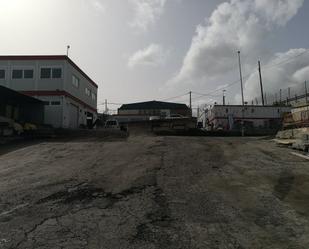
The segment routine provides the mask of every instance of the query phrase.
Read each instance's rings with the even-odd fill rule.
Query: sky
[[[98,104],[99,111],[104,109],[103,103],[107,98],[109,110],[116,110],[119,106],[111,103],[117,104],[153,100],[164,100],[189,104],[188,92],[192,91],[193,106],[201,106],[222,100],[222,91],[226,90],[226,99],[228,103],[241,103],[237,50],[241,52],[241,61],[244,78],[244,97],[247,102],[259,95],[259,80],[257,72],[257,60],[261,61],[265,91],[270,93],[309,80],[309,34],[308,30],[309,18],[309,1],[301,0],[231,0],[227,1],[213,0],[0,0],[0,55],[9,55],[66,54],[66,46],[71,45],[69,56],[99,85]]]

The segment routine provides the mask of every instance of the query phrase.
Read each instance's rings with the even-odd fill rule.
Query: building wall
[[[207,116],[209,123],[213,125],[214,128],[222,127],[223,128],[227,128],[229,125],[229,119],[235,122],[241,120],[247,121],[252,123],[254,127],[262,127],[269,126],[270,122],[274,122],[281,119],[285,113],[291,112],[291,107],[261,106],[244,106],[244,110],[242,106],[214,106],[208,111]]]
[[[58,67],[62,69],[62,72],[64,72],[65,64],[65,60],[53,60],[49,61],[45,60],[13,60],[9,61],[0,61],[0,69],[5,69],[6,71],[5,80],[0,80],[0,84],[9,88],[13,89],[17,91],[30,91],[63,90],[64,77],[62,73],[62,78],[58,79],[40,79],[40,71],[42,67]],[[33,69],[34,71],[33,79],[12,79],[12,71],[15,69]]]
[[[87,115],[91,114],[94,118],[93,122],[96,118],[97,100],[97,89],[88,79],[66,60],[6,60],[8,61],[0,60],[0,69],[5,69],[6,71],[5,79],[0,79],[0,85],[2,85],[17,91],[32,92],[28,94],[46,102],[44,107],[45,113],[44,122],[55,127],[72,128],[77,128],[80,124],[87,125]],[[40,75],[42,67],[59,68],[63,69],[61,78],[42,79]],[[12,79],[12,73],[13,69],[30,69],[34,70],[33,79]],[[72,127],[72,117],[70,122],[70,106],[75,106],[78,110],[78,117],[76,123]],[[78,80],[78,85],[73,85],[73,74]],[[89,91],[89,95],[86,94],[86,87]]]
[[[97,89],[94,85],[90,83],[88,79],[87,79],[77,70],[68,62],[66,62],[65,81],[64,90],[81,100],[90,106],[94,109],[97,109]],[[79,79],[79,87],[77,87],[73,85],[73,75]],[[87,87],[90,91],[90,96],[86,96],[85,90]],[[92,98],[92,94],[95,94],[95,98]]]
[[[87,125],[87,116],[88,116],[90,112],[93,116],[93,123],[97,118],[97,113],[94,112],[85,107],[78,102],[68,97],[64,97],[63,114],[63,118],[64,116],[63,125],[65,127],[72,128],[76,128],[76,125],[74,125],[75,120],[77,123],[77,128],[81,125]],[[70,116],[74,108],[77,108],[77,112],[78,112],[76,120],[74,116]]]
[[[45,112],[44,119],[44,124],[50,125],[56,128],[64,127],[63,116],[63,96],[33,96],[35,97],[43,101],[44,101],[44,114]]]
[[[137,115],[146,116],[161,116],[159,115],[165,116],[169,116],[173,114],[179,114],[185,116],[190,116],[190,111],[188,110],[182,110],[164,109],[155,109],[157,110],[149,109],[131,110],[123,110],[119,109],[118,111],[118,115],[132,115],[139,116]]]

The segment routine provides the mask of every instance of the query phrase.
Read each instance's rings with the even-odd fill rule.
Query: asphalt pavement
[[[139,133],[126,138],[97,138],[68,141],[42,141],[0,151],[0,248],[41,249],[54,248],[77,249],[84,248],[99,249],[168,248],[251,249],[265,248],[280,249],[309,249],[309,163],[304,159],[291,155],[289,149],[278,147],[271,140],[264,138],[254,138],[176,137],[165,137]]]

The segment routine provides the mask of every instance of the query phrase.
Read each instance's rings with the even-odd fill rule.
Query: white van
[[[109,119],[111,120],[107,120],[105,123],[105,124],[104,128],[107,129],[119,130],[120,128],[118,121],[114,119]]]

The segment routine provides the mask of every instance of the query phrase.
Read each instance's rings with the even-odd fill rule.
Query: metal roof
[[[183,104],[167,102],[155,101],[149,101],[145,102],[142,102],[129,104],[125,104],[120,107],[119,110],[146,110],[165,109],[175,110],[184,109],[189,109],[189,107],[187,105]]]
[[[0,103],[8,103],[13,104],[17,103],[22,104],[30,104],[28,103],[35,104],[43,104],[43,101],[37,99],[20,93],[16,91],[10,89],[3,86],[0,86]]]

